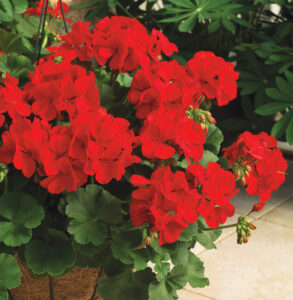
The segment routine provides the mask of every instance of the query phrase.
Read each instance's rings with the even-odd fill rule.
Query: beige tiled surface
[[[177,293],[179,297],[179,299],[188,300],[214,300],[214,298],[207,297],[197,294],[192,293],[194,292],[190,292],[186,290],[180,290],[182,291],[178,291]],[[165,299],[161,299],[159,300],[163,300]]]
[[[248,244],[238,245],[236,242],[236,236],[232,235],[218,244],[218,249],[203,252],[199,255],[206,267],[206,275],[210,280],[210,286],[199,290],[194,290],[187,287],[188,290],[196,294],[196,291],[205,296],[211,297],[217,300],[292,300],[293,298],[293,229],[259,220],[254,223],[258,227],[254,232]],[[180,300],[185,300],[185,298],[180,298]]]
[[[210,299],[215,300],[293,300],[293,161],[290,161],[286,182],[279,190],[273,193],[264,210],[251,216],[256,219],[253,221],[257,228],[252,234],[248,244],[238,245],[236,242],[236,235],[233,233],[234,229],[230,229],[222,235],[220,239],[216,242],[218,249],[214,250],[195,249],[195,253],[199,256],[206,266],[206,275],[210,280],[210,286],[202,289],[193,289],[188,285],[179,295],[179,300],[188,300],[193,299],[206,300]],[[234,223],[240,214],[246,214],[251,208],[256,199],[242,193],[232,202],[236,207],[236,216],[229,222]]]
[[[261,219],[268,222],[281,225],[291,229],[293,232],[293,197],[292,195],[292,199],[279,206],[267,214],[262,217]],[[293,258],[292,256],[292,260],[293,262]],[[293,296],[292,294],[292,298],[293,300]]]

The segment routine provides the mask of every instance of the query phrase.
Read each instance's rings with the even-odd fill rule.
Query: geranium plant
[[[73,24],[71,32],[61,37],[59,46],[49,48],[51,54],[40,59],[27,79],[20,82],[9,74],[4,74],[0,91],[1,133],[2,144],[0,148],[2,191],[0,198],[0,298],[7,299],[7,290],[20,285],[20,271],[15,258],[37,276],[62,276],[75,267],[101,267],[101,276],[97,283],[97,292],[105,300],[177,299],[176,290],[182,289],[188,282],[194,288],[207,286],[209,282],[205,276],[203,262],[191,251],[197,242],[208,249],[215,248],[214,241],[218,238],[227,219],[234,215],[235,209],[230,201],[239,191],[238,184],[243,186],[248,194],[260,197],[251,212],[261,210],[271,195],[284,182],[287,163],[278,149],[276,139],[264,133],[254,135],[245,131],[234,144],[220,152],[223,136],[209,110],[213,105],[224,106],[236,97],[238,74],[233,65],[210,52],[199,52],[183,66],[168,57],[179,50],[159,31],[154,29],[150,34],[135,18],[115,17],[101,19],[90,32],[88,23],[79,21]],[[246,242],[254,225],[241,215],[237,224],[227,225],[236,227],[238,243]],[[29,14],[40,14],[40,7],[28,10]]]

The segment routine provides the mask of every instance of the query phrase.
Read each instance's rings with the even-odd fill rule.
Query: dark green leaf
[[[236,29],[234,25],[229,19],[223,18],[221,20],[223,25],[225,28],[226,29],[231,32],[234,33]]]
[[[6,219],[0,222],[0,241],[5,243],[5,245],[13,247],[28,243],[31,238],[32,234],[32,229],[40,225],[41,221],[44,217],[44,211],[41,205],[37,204],[37,201],[31,196],[27,194],[20,192],[8,192],[10,193],[3,194],[0,198],[0,215]]]
[[[286,138],[287,142],[291,145],[293,145],[293,117],[291,117],[291,119],[288,125],[286,132]]]
[[[189,8],[193,9],[197,7],[195,5],[192,1],[186,0],[166,0],[169,2],[177,6],[182,7]]]
[[[268,96],[275,100],[282,102],[293,103],[293,96],[291,97],[289,97],[285,95],[276,88],[267,88],[265,91]]]
[[[285,113],[281,119],[276,122],[275,123],[272,128],[271,134],[277,139],[281,138],[284,135],[290,121],[293,116],[293,112],[292,110],[290,111]]]
[[[39,240],[33,240],[28,244],[26,245],[24,254],[26,263],[32,272],[37,275],[42,275],[59,276],[74,266],[75,260],[75,254],[70,242],[60,239],[54,239],[53,242],[48,241],[46,242]]]
[[[265,116],[273,115],[278,112],[280,112],[288,107],[288,104],[284,103],[277,103],[273,102],[271,103],[265,104],[259,107],[255,110],[255,114],[256,113],[260,115]]]
[[[150,268],[143,271],[133,272],[129,269],[122,273],[118,275],[111,277],[105,278],[101,278],[98,280],[97,293],[105,300],[112,300],[116,299],[123,300],[148,300],[148,287],[150,282],[154,280],[154,275]]]
[[[220,20],[219,19],[212,21],[208,26],[208,32],[211,33],[212,33],[218,30],[220,26]]]
[[[81,244],[86,244],[91,243],[97,246],[103,244],[107,237],[107,225],[103,222],[114,224],[118,222],[122,215],[120,200],[115,197],[101,187],[96,185],[87,185],[86,189],[80,188],[75,192],[70,193],[66,198],[68,205],[66,209],[66,213],[68,217],[72,218],[68,226],[68,232],[74,235],[76,241]]]

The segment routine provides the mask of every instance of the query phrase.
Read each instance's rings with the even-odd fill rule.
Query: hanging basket
[[[102,298],[95,294],[95,289],[100,272],[100,268],[96,269],[88,268],[80,268],[76,267],[63,277],[56,277],[52,278],[46,277],[39,278],[34,276],[27,267],[18,261],[22,274],[21,279],[21,285],[17,288],[10,290],[11,300],[52,300],[50,299],[58,300],[102,300]]]

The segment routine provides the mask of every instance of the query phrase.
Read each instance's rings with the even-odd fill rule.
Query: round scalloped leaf
[[[34,274],[39,275],[61,276],[63,274],[69,269],[73,267],[76,259],[73,249],[70,242],[59,240],[54,240],[54,243],[46,242],[39,240],[33,240],[28,244],[26,245],[24,254],[27,265]]]
[[[68,217],[72,218],[68,226],[68,232],[72,234],[77,242],[83,245],[90,243],[96,246],[98,246],[104,243],[107,237],[108,229],[106,223],[114,224],[118,222],[122,216],[121,209],[121,201],[101,187],[96,185],[87,185],[86,189],[80,188],[75,192],[69,194],[66,199],[68,203],[66,209],[66,213]]]
[[[6,246],[16,247],[29,242],[31,238],[32,234],[32,228],[39,226],[41,222],[44,217],[44,211],[42,206],[38,204],[34,197],[30,195],[20,192],[8,192],[10,193],[3,194],[0,198],[0,215],[7,220],[0,222],[0,242],[3,242]]]
[[[0,256],[0,299],[5,299],[6,292],[5,289],[10,289],[15,288],[19,286],[21,282],[20,278],[21,274],[21,272],[18,265],[16,260],[12,255],[1,253]]]

